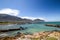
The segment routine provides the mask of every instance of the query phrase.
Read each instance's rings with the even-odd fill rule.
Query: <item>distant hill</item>
[[[32,23],[36,23],[45,22],[45,21],[40,19],[36,19],[32,21],[34,22]]]
[[[10,22],[11,20],[11,22],[23,20],[21,18],[14,16],[6,14],[0,14],[0,22],[5,22],[6,21]]]
[[[6,14],[0,14],[0,23],[5,23],[3,24],[8,23],[16,23],[20,24],[31,23],[43,22],[44,22],[44,20],[38,19],[33,20],[29,19],[25,19],[18,17]]]

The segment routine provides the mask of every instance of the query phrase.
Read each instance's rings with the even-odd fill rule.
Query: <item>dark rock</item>
[[[24,34],[20,32],[17,32],[17,35],[14,37],[19,37],[24,36]]]
[[[31,35],[33,34],[29,32],[27,32],[23,34],[27,35]]]
[[[21,34],[21,32],[17,32],[17,34]]]
[[[60,25],[50,24],[45,24],[45,26],[57,27],[60,28]]]
[[[22,30],[24,30],[24,28],[22,27],[19,28]]]
[[[20,29],[23,30],[27,29],[27,27],[24,27],[20,26]]]
[[[15,28],[17,29],[12,29],[4,30],[0,30],[0,32],[6,32],[13,31],[20,30],[20,28]]]

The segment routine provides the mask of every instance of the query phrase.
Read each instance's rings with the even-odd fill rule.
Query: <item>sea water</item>
[[[0,30],[8,29],[19,28],[21,27],[19,26],[26,27],[28,28],[24,30],[12,31],[3,33],[6,34],[9,36],[11,36],[12,34],[12,36],[17,34],[17,32],[26,33],[33,33],[45,31],[49,31],[56,30],[60,30],[60,28],[53,27],[45,26],[45,24],[56,24],[60,25],[60,22],[45,22],[41,23],[30,24],[18,25],[0,25]],[[2,34],[1,32],[0,35]]]

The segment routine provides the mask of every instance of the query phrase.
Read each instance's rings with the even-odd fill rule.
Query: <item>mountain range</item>
[[[41,21],[39,22],[43,22],[45,20],[37,19],[33,20],[29,19],[24,19],[19,17],[6,14],[0,14],[0,22],[11,22],[22,23],[28,23],[37,22]]]

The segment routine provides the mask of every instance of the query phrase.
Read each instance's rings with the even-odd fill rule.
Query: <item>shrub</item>
[[[50,37],[46,38],[46,40],[58,40],[58,39],[53,37]]]

